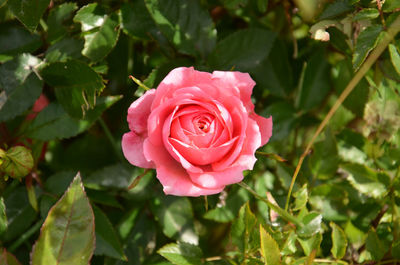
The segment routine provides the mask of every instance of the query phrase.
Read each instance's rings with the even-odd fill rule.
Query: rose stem
[[[326,116],[317,129],[312,138],[308,144],[305,150],[300,157],[294,173],[288,193],[285,206],[285,210],[288,211],[289,203],[294,184],[303,162],[305,158],[308,154],[313,144],[326,125],[332,117],[343,102],[352,91],[354,88],[368,71],[388,45],[392,40],[395,35],[400,31],[400,17],[398,17],[390,26],[378,45],[371,53],[350,81],[347,86],[336,101]]]
[[[277,205],[273,203],[266,198],[263,197],[258,194],[251,188],[246,184],[243,182],[239,182],[238,185],[239,185],[254,195],[257,199],[261,200],[266,203],[269,207],[277,213],[284,219],[289,222],[293,223],[296,227],[300,227],[303,225],[295,217],[291,215],[286,211],[281,208]]]
[[[108,127],[102,118],[101,117],[97,119],[107,137],[111,145],[114,150],[115,154],[116,154],[120,161],[125,161],[122,156],[122,153],[120,152],[121,148],[119,148],[119,147],[115,141],[112,134],[109,129]]]
[[[131,75],[128,77],[131,78],[138,86],[143,88],[143,89],[147,91],[148,90],[150,90],[150,88],[148,87],[139,80]]]

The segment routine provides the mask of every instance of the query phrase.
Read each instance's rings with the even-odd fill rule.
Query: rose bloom
[[[255,83],[248,73],[215,71],[211,74],[189,68],[181,67],[173,70],[167,75],[157,88],[149,90],[141,97],[132,103],[128,110],[128,121],[130,132],[124,134],[122,140],[122,150],[127,160],[133,165],[144,168],[155,168],[157,172],[157,177],[161,183],[166,194],[182,196],[194,196],[215,194],[221,192],[226,185],[240,182],[243,178],[243,171],[252,169],[256,161],[255,154],[256,149],[267,143],[272,133],[272,118],[265,118],[255,114],[251,96]]]

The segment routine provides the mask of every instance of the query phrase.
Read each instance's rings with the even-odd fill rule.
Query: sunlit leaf
[[[348,163],[341,166],[345,171],[349,173],[348,178],[349,182],[360,192],[372,197],[377,198],[384,196],[388,191],[388,186],[390,182],[389,176],[384,173],[376,172],[369,168],[365,166],[357,164],[352,164]]]
[[[333,256],[337,259],[342,259],[346,252],[347,244],[347,239],[345,234],[341,227],[336,224],[332,222],[331,221],[330,226],[332,229],[332,234],[331,232],[332,240],[332,245],[331,252]]]
[[[28,54],[21,54],[12,60],[5,63],[0,66],[0,121],[5,121],[13,118],[21,114],[33,105],[36,99],[41,95],[43,83],[34,71],[36,66],[41,62],[38,58]]]
[[[166,236],[185,242],[193,244],[198,244],[198,236],[194,230],[193,221],[193,213],[192,206],[188,198],[182,197],[167,196],[163,196],[160,198],[156,198],[154,202],[154,213],[156,217],[162,228],[162,230]]]
[[[88,265],[93,253],[95,245],[94,216],[93,211],[87,198],[82,184],[79,172],[68,189],[57,203],[51,209],[41,229],[40,235],[32,250],[31,259],[31,265],[38,265],[57,264],[64,265],[70,264],[81,265]]]
[[[357,39],[357,43],[356,44],[352,62],[353,62],[353,67],[354,69],[358,69],[364,61],[371,50],[375,48],[380,39],[381,33],[383,29],[384,28],[380,25],[371,25],[360,33]]]
[[[265,265],[277,265],[281,264],[280,250],[279,249],[278,245],[274,239],[272,238],[270,234],[266,232],[264,228],[260,224],[260,235],[261,255],[263,256]]]
[[[113,48],[116,44],[119,34],[119,17],[115,13],[107,14],[103,8],[98,3],[93,3],[81,8],[74,17],[74,21],[81,23],[82,31],[84,33],[85,43],[84,48],[81,53],[96,62],[104,58]]]
[[[174,243],[169,244],[164,246],[158,250],[158,253],[168,260],[174,264],[179,265],[197,265],[202,264],[202,252],[200,248],[194,245],[188,243],[180,242],[178,244]]]
[[[293,195],[295,198],[295,204],[293,208],[293,212],[294,211],[300,210],[305,207],[308,201],[308,195],[307,184],[306,184],[302,186],[302,188],[295,192]]]

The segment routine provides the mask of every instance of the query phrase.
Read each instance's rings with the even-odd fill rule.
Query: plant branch
[[[343,102],[352,91],[354,88],[364,76],[379,57],[383,52],[396,34],[400,31],[400,17],[398,17],[390,26],[382,39],[375,49],[371,53],[368,57],[363,64],[355,74],[328,113],[315,132],[302,155],[301,155],[292,178],[291,184],[288,193],[285,206],[285,210],[287,211],[289,204],[290,199],[294,184],[305,158],[310,151],[312,146],[319,135],[323,130],[329,121]]]
[[[301,227],[302,225],[298,219],[291,215],[286,211],[281,208],[277,205],[273,203],[266,198],[263,197],[258,194],[251,188],[246,184],[243,182],[239,182],[238,185],[239,185],[251,193],[258,199],[264,202],[273,210],[277,213],[284,219],[289,222],[293,223],[297,227]]]
[[[115,141],[113,136],[108,127],[102,118],[98,118],[98,121],[110,143],[115,153],[119,159],[120,161],[124,161],[123,157],[122,156],[121,150],[120,148]]]

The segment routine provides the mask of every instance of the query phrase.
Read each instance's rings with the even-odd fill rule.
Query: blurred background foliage
[[[399,0],[283,0],[142,0],[120,1],[0,0],[0,247],[0,264],[89,264],[97,265],[148,264],[327,264],[395,264],[400,262],[400,96],[400,42],[396,36],[339,108],[306,157],[294,186],[293,196],[286,201],[295,167],[317,127],[370,53],[380,44],[388,28],[398,29]],[[125,161],[120,148],[121,135],[128,130],[126,115],[129,104],[144,92],[127,78],[131,74],[150,87],[155,87],[169,71],[178,66],[194,66],[198,71],[235,70],[249,73],[257,83],[253,93],[257,113],[274,118],[273,135],[269,143],[259,151],[255,170],[246,173],[245,184],[228,186],[221,194],[196,198],[165,196],[154,172],[136,168]],[[284,214],[271,210],[265,201],[277,203]],[[140,180],[135,187],[128,188],[138,176]]]

